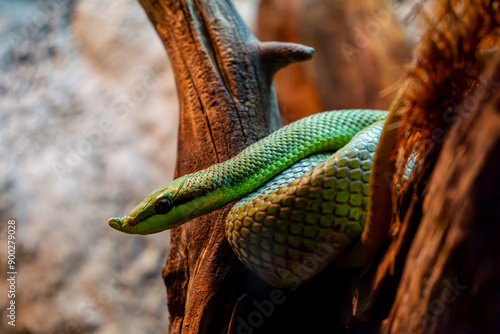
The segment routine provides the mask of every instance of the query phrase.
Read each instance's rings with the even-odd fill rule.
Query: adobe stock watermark
[[[383,33],[384,28],[388,26],[394,17],[401,16],[407,11],[404,4],[394,2],[386,9],[382,9],[371,14],[372,19],[365,23],[364,26],[355,26],[353,29],[353,39],[351,43],[345,42],[341,42],[339,45],[340,50],[348,63],[352,62],[352,57],[360,53],[365,48],[369,46],[372,41]]]
[[[50,334],[78,334],[85,333],[85,327],[91,324],[99,318],[99,312],[104,312],[110,308],[111,306],[119,311],[124,310],[124,307],[119,299],[117,300],[116,296],[122,296],[123,293],[122,288],[132,284],[131,282],[135,281],[137,278],[126,273],[113,271],[112,269],[111,273],[112,275],[109,281],[98,291],[94,297],[80,303],[69,318],[70,320],[66,321],[63,328],[50,332]],[[36,320],[31,320],[30,326],[37,328],[38,324]]]
[[[134,274],[132,275],[122,272],[120,273],[112,270],[112,276],[108,283],[98,291],[95,297],[86,301],[81,303],[77,309],[78,315],[86,323],[91,323],[98,318],[98,313],[102,312],[112,304],[114,309],[122,310],[123,306],[120,302],[116,300],[116,296],[121,296],[123,287],[130,285],[138,279]]]
[[[365,23],[365,26],[355,26],[353,29],[353,39],[352,44],[345,42],[340,42],[339,47],[348,64],[351,62],[353,56],[358,54],[371,43],[373,39],[380,35],[383,30],[392,20],[392,13],[388,10],[381,10],[372,14],[373,19]]]
[[[317,270],[322,268],[329,264],[334,256],[338,254],[339,244],[331,241],[330,235],[326,240],[319,238],[315,239],[318,244],[314,250],[313,255],[304,258],[300,264],[294,264],[291,269],[283,279],[289,287],[285,288],[291,292],[296,291],[302,282],[312,277]],[[237,324],[237,334],[252,334],[258,328],[264,324],[264,321],[272,316],[279,306],[285,303],[287,299],[287,293],[282,288],[275,288],[269,293],[269,298],[261,301],[254,300],[253,304],[256,308],[244,318],[241,315],[236,318]]]
[[[460,104],[454,104],[453,107],[443,112],[441,116],[442,124],[457,123],[457,125],[471,117],[472,113],[479,108],[481,104],[490,98],[496,89],[500,88],[500,82],[490,81],[484,76],[479,76],[476,88],[462,100]],[[427,157],[435,153],[436,148],[436,144],[443,144],[446,139],[448,134],[443,127],[437,127],[431,130],[430,136],[416,143],[413,152],[417,152],[422,146],[423,150],[422,156]],[[400,187],[410,177],[418,163],[415,156],[411,156],[408,160],[407,167],[402,177]],[[397,130],[403,124],[402,120],[391,124],[386,124],[383,131],[390,131]],[[384,177],[389,185],[392,185],[395,173],[385,172]]]
[[[25,22],[20,29],[20,34],[12,32],[7,35],[7,37],[14,51],[18,52],[21,50],[30,49],[28,43],[36,41],[46,25],[59,16],[61,12],[67,12],[70,5],[73,1],[69,0],[49,0],[45,1],[37,1],[36,4],[37,8],[26,16]]]
[[[9,52],[13,59],[19,62],[12,75],[4,75],[0,81],[3,81],[2,86],[9,90],[15,91],[19,90],[24,91],[32,90],[32,80],[27,80],[26,77],[38,77],[40,72],[40,66],[34,66],[34,62],[29,65],[23,63],[27,60],[33,62],[32,57],[38,57],[40,48],[45,49],[47,45],[40,46],[40,42],[50,29],[47,28],[59,18],[69,13],[71,4],[74,0],[50,0],[42,1],[40,0],[28,5],[29,10],[23,9],[23,17],[20,25],[9,31],[5,32],[5,36],[11,47]],[[18,102],[23,104],[23,98]],[[17,0],[15,3],[21,2]]]
[[[6,242],[7,250],[7,273],[8,290],[7,295],[8,301],[6,307],[6,315],[8,320],[7,322],[9,326],[16,327],[16,299],[17,275],[16,242],[16,220],[12,219],[7,221],[7,228],[8,226]]]
[[[443,113],[442,116],[443,123],[455,123],[459,124],[463,121],[471,117],[473,111],[480,107],[481,103],[489,99],[492,95],[495,87],[500,87],[500,82],[493,81],[489,82],[483,75],[478,78],[478,86],[458,104],[453,105],[453,107]],[[422,144],[425,149],[425,156],[428,156],[434,153],[435,149],[435,144],[443,144],[448,134],[443,128],[436,128],[431,131],[431,136],[423,141],[418,143],[417,150]]]
[[[115,120],[118,119],[122,120],[128,117],[154,90],[158,88],[166,77],[168,71],[160,72],[156,72],[149,67],[144,69],[145,74],[141,81],[132,88],[128,94],[123,94],[114,99],[110,106],[110,112],[100,118],[95,127],[80,130],[81,138],[74,146],[67,145],[65,148],[66,153],[61,160],[52,162],[51,166],[54,172],[60,181],[63,181],[65,175],[72,172],[73,169],[81,165],[85,158],[97,149],[105,141],[105,136],[116,130]]]
[[[49,0],[45,1],[36,1],[37,9],[27,15],[25,23],[21,28],[21,35],[11,32],[7,35],[12,47],[20,41],[30,39],[35,40],[43,27],[56,17],[55,13],[67,8],[72,1],[68,0]]]
[[[427,307],[427,310],[422,317],[419,313],[414,313],[411,315],[410,324],[406,333],[419,333],[423,332],[441,315],[446,311],[448,305],[456,301],[458,297],[462,294],[462,292],[468,289],[468,285],[462,285],[458,283],[458,279],[456,276],[453,283],[446,279],[442,280],[445,286],[438,297],[430,301]]]

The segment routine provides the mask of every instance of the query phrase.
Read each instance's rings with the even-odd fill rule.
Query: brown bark
[[[422,217],[408,253],[405,266],[393,305],[384,326],[384,333],[400,333],[407,329],[412,333],[496,333],[500,324],[498,301],[493,291],[498,291],[500,279],[500,237],[499,233],[500,215],[500,172],[500,87],[500,51],[496,56],[487,71],[495,73],[492,81],[490,73],[482,73],[489,76],[490,87],[479,87],[469,97],[479,99],[474,102],[475,107],[469,114],[460,116],[450,131],[429,181],[428,189],[423,200]],[[487,102],[481,101],[488,96]]]
[[[498,124],[498,107],[499,26],[498,2],[471,1],[464,6],[453,1],[434,1],[430,13],[424,13],[428,28],[415,52],[414,63],[391,108],[386,131],[380,139],[372,176],[371,210],[362,240],[367,253],[377,251],[388,239],[389,243],[362,280],[358,316],[373,321],[371,326],[378,327],[377,321],[384,320],[382,332],[393,333],[494,332],[500,318],[491,291],[499,282],[498,259],[498,229],[500,201],[498,197],[498,162],[497,153],[500,135]],[[394,185],[400,182],[402,173],[407,166],[410,155],[416,156],[417,165],[412,176],[399,193],[395,191]]]
[[[250,144],[264,137],[279,126],[279,118],[271,82],[274,72],[292,62],[310,59],[313,49],[288,43],[259,43],[240,18],[230,1],[162,0],[139,0],[164,43],[174,70],[180,101],[180,123],[176,177],[199,170],[232,157]],[[173,229],[169,255],[163,274],[167,290],[170,318],[169,333],[221,332],[229,323],[229,317],[238,296],[234,295],[235,265],[236,259],[224,236],[224,220],[230,205],[222,209]]]
[[[335,263],[300,288],[273,289],[239,264],[224,237],[224,219],[229,206],[174,229],[169,256],[163,274],[167,290],[171,333],[232,333],[243,332],[264,333],[339,332],[435,333],[462,331],[472,334],[478,327],[492,333],[499,320],[491,290],[500,280],[498,267],[499,178],[495,166],[499,165],[500,138],[498,53],[490,58],[485,58],[498,40],[498,1],[484,2],[476,1],[464,7],[453,1],[436,1],[433,9],[436,16],[416,53],[414,64],[391,108],[390,127],[381,139],[375,163],[372,197],[372,212],[360,246],[362,251],[373,252],[385,245],[361,279],[359,294],[352,303],[352,287],[359,279],[359,271],[342,268]],[[289,63],[310,58],[311,49],[296,45],[258,42],[248,30],[228,1],[175,0],[140,0],[164,43],[174,68],[181,105],[179,145],[176,177],[228,159],[278,126],[277,110],[271,87],[271,78],[275,71]],[[440,123],[444,113],[474,94],[472,89],[482,75],[494,91],[468,112],[461,122]],[[418,153],[419,168],[400,193],[393,191],[392,182],[398,181],[410,152],[415,149]],[[436,137],[435,128],[443,129],[442,140]],[[395,149],[402,167],[394,164]],[[355,323],[352,314],[362,321]]]
[[[284,124],[311,114],[327,110],[366,108],[387,110],[392,98],[392,93],[398,88],[393,88],[404,72],[404,67],[410,60],[410,47],[398,23],[398,19],[385,0],[369,1],[353,0],[349,1],[329,0],[262,0],[260,4],[257,35],[262,40],[274,40],[304,43],[315,48],[316,52],[314,58],[309,62],[291,65],[277,74],[275,80],[277,94]]]

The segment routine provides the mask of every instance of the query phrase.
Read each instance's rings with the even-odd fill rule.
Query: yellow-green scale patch
[[[277,131],[260,141],[248,147],[235,157],[227,161],[215,165],[187,176],[183,185],[176,194],[174,205],[189,202],[195,198],[205,196],[209,197],[215,189],[220,189],[219,198],[214,202],[214,206],[222,206],[251,192],[269,180],[275,175],[305,157],[322,152],[333,152],[343,147],[358,132],[377,121],[383,119],[387,116],[387,112],[374,110],[340,110],[316,114],[288,125]]]

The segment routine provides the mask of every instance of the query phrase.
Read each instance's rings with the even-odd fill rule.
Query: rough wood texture
[[[500,54],[498,51],[487,73],[483,73],[490,84],[486,87],[478,86],[471,96],[489,96],[487,103],[476,101],[475,107],[465,119],[457,119],[444,145],[430,179],[422,210],[422,218],[410,248],[396,296],[389,316],[384,325],[384,333],[400,333],[406,330],[412,333],[497,333],[500,323],[497,297],[492,291],[498,291],[500,280],[500,237],[499,233],[500,215],[500,180],[499,176],[500,154]]]
[[[401,222],[410,217],[415,204],[420,201],[411,200],[412,196],[421,197],[422,189],[431,173],[447,133],[457,113],[461,112],[465,98],[480,77],[485,58],[480,54],[491,47],[491,41],[498,38],[496,30],[498,18],[491,4],[480,4],[477,0],[468,6],[461,6],[451,1],[435,1],[432,6],[432,14],[421,14],[428,23],[427,31],[416,49],[412,66],[390,109],[390,114],[378,146],[372,174],[372,184],[371,207],[366,228],[362,237],[362,241],[370,251],[377,249],[389,236],[389,224],[393,220],[393,235],[397,234]],[[420,165],[413,177],[398,194],[394,191],[394,185],[400,183],[401,177],[406,167],[408,158],[412,152],[418,154],[417,159]],[[398,164],[393,163],[398,158]],[[400,215],[395,214],[399,209]]]
[[[381,332],[398,333],[404,330],[410,333],[477,332],[479,326],[482,332],[493,332],[499,316],[487,291],[491,290],[498,279],[498,249],[492,245],[498,242],[499,203],[498,192],[493,184],[498,185],[498,175],[489,164],[499,164],[495,153],[498,148],[498,113],[498,102],[490,90],[498,81],[492,77],[497,69],[499,40],[498,30],[499,24],[498,1],[470,1],[466,5],[453,1],[434,1],[428,14],[424,13],[428,28],[415,52],[414,63],[398,95],[390,109],[391,113],[378,147],[372,178],[371,212],[362,240],[367,250],[375,250],[389,240],[389,245],[362,279],[358,317],[372,320],[372,327],[378,327],[377,322],[386,319]],[[399,193],[394,190],[394,185],[399,181],[412,151],[417,153],[418,169]],[[485,251],[482,244],[492,246]],[[466,305],[476,305],[475,309],[469,309]],[[492,105],[484,106],[488,98]]]
[[[309,59],[314,51],[310,48],[288,43],[259,43],[240,18],[230,1],[162,0],[139,0],[166,46],[174,71],[180,100],[180,123],[176,177],[199,170],[232,157],[250,144],[262,138],[279,127],[279,118],[271,83],[274,72],[291,62]],[[169,333],[221,332],[229,323],[229,317],[238,296],[231,297],[235,272],[235,257],[224,236],[224,219],[229,206],[173,229],[169,255],[163,274],[167,289],[170,318]]]
[[[370,218],[370,225],[363,236],[364,245],[373,250],[378,248],[388,238],[391,242],[362,277],[359,295],[352,300],[352,286],[358,284],[360,272],[333,265],[299,288],[275,289],[264,283],[238,263],[224,237],[223,222],[228,207],[174,229],[169,257],[163,273],[167,289],[170,317],[169,333],[303,333],[307,332],[402,333],[477,332],[476,320],[485,331],[493,332],[499,318],[491,290],[498,282],[498,235],[499,207],[497,170],[500,145],[498,88],[468,113],[461,124],[452,121],[444,124],[439,121],[454,103],[466,103],[481,73],[491,85],[498,82],[498,53],[486,63],[484,51],[490,51],[498,41],[499,1],[473,1],[464,6],[456,1],[435,1],[432,9],[438,19],[432,22],[416,55],[415,63],[391,109],[392,130],[381,138],[376,166],[372,204],[387,200]],[[296,45],[258,42],[245,27],[228,1],[164,0],[140,0],[164,42],[174,67],[181,103],[181,116],[177,176],[203,168],[231,157],[275,128],[278,124],[270,81],[275,71],[290,62],[309,58],[312,50]],[[421,166],[402,192],[396,194],[392,187],[393,180],[400,180],[396,167],[403,168],[409,153],[418,143]],[[394,147],[399,147],[398,156],[403,167],[394,166]],[[364,321],[355,323],[352,313]]]
[[[262,0],[260,4],[257,31],[257,36],[262,40],[276,40],[303,43],[314,47],[316,51],[314,58],[309,62],[293,65],[278,73],[275,80],[278,99],[284,122],[290,122],[311,114],[326,110],[360,108],[372,108],[387,109],[393,96],[388,92],[393,92],[398,88],[392,88],[404,71],[403,67],[410,61],[411,51],[399,24],[396,11],[392,11],[385,0],[369,1],[355,0],[351,1],[329,0]]]

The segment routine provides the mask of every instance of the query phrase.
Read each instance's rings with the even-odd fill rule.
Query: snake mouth
[[[119,231],[129,234],[133,234],[132,230],[138,223],[136,217],[125,216],[123,219],[118,217],[114,217],[109,219],[108,221],[108,225],[112,228]]]

